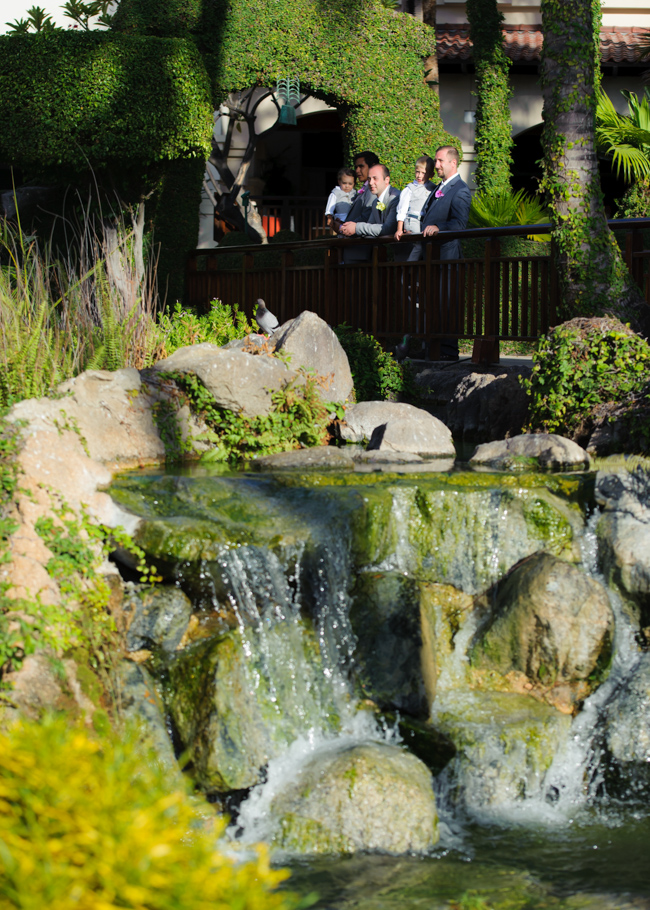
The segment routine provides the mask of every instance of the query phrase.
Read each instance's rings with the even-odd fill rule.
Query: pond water
[[[206,770],[202,788],[237,807],[230,836],[245,843],[267,838],[274,846],[276,859],[292,869],[291,890],[319,895],[315,907],[342,910],[445,908],[511,910],[527,908],[650,908],[650,801],[647,792],[610,791],[599,729],[608,704],[636,667],[640,657],[633,620],[616,592],[610,592],[614,624],[612,663],[574,719],[525,695],[493,691],[470,675],[470,648],[500,584],[513,568],[541,551],[570,562],[599,583],[592,475],[499,474],[462,469],[415,473],[237,472],[205,466],[121,475],[111,487],[112,496],[145,520],[138,540],[170,582],[183,588],[192,600],[201,632],[197,656],[212,635],[240,643],[244,672],[220,678],[220,688],[243,687],[247,712],[255,702],[254,725],[265,737],[267,759],[260,770],[251,757],[252,778],[240,777],[225,786],[225,773]],[[367,742],[407,744],[399,719],[422,714],[417,686],[419,651],[409,655],[409,623],[426,599],[441,642],[443,623],[454,627],[436,653],[436,695],[425,727],[442,730],[455,741],[458,756],[432,761],[441,839],[423,855],[394,856],[367,852],[334,856],[304,856],[279,848],[273,800],[313,757],[336,746]],[[179,671],[163,667],[160,678],[176,737],[188,711],[186,698],[181,712],[170,685],[192,671],[191,647]],[[400,684],[388,695],[381,665],[400,660]],[[435,598],[443,590],[461,599],[443,607]],[[208,769],[210,760],[196,746],[195,767]],[[381,623],[374,627],[366,604],[381,613]],[[409,825],[397,810],[394,825]],[[521,719],[524,701],[532,713]]]

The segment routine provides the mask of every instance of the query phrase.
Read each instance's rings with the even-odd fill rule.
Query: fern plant
[[[550,222],[550,213],[541,200],[537,197],[526,194],[524,190],[515,191],[510,190],[502,192],[491,193],[485,192],[478,192],[473,195],[468,224],[474,227],[502,227],[512,225],[541,224]],[[550,240],[550,235],[531,235],[531,239],[540,240]]]

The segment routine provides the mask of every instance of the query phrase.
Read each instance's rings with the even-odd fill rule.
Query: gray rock
[[[587,470],[590,465],[589,455],[580,446],[568,439],[554,434],[525,434],[500,441],[486,443],[477,447],[470,460],[471,465],[485,465],[496,468],[505,469],[521,468],[529,470],[536,465],[540,468],[554,470]]]
[[[256,348],[263,348],[269,345],[269,339],[264,335],[255,333],[251,333],[240,339],[235,339],[222,346],[222,350],[237,350],[244,351],[249,353]]]
[[[192,612],[192,605],[188,597],[178,588],[168,586],[142,591],[126,590],[122,608],[127,622],[126,645],[127,651],[149,650],[158,648],[167,653],[173,653],[177,648],[188,626]]]
[[[12,409],[8,418],[14,421],[28,421],[27,433],[31,436],[45,429],[54,429],[62,438],[64,433],[74,433],[89,457],[99,463],[122,467],[136,466],[164,460],[164,447],[152,417],[150,402],[143,389],[139,372],[133,368],[114,371],[87,371],[59,386],[58,391],[63,397],[56,399],[31,399],[21,402]]]
[[[640,466],[631,473],[597,473],[595,497],[603,512],[598,524],[599,553],[605,574],[613,579],[641,610],[643,621],[650,622],[650,476]]]
[[[126,719],[137,724],[143,742],[154,751],[162,763],[180,776],[180,770],[176,761],[172,743],[166,727],[163,703],[157,691],[154,680],[144,667],[129,660],[124,660],[120,663],[118,674],[120,689],[120,703]]]
[[[648,798],[650,794],[650,651],[641,655],[639,663],[626,682],[617,692],[607,707],[604,717],[604,743],[609,757],[606,774],[608,790],[614,795],[621,797],[631,796]]]
[[[496,376],[488,373],[471,373],[460,381],[447,408],[447,424],[454,435],[467,439],[497,440],[520,433],[528,418],[528,398],[520,383],[518,375],[504,374]]]
[[[574,703],[585,698],[592,687],[588,680],[600,662],[608,663],[613,629],[613,617],[607,593],[603,586],[576,567],[547,553],[538,553],[523,562],[498,587],[492,617],[487,627],[482,630],[473,648],[471,660],[474,667],[493,669],[504,676],[512,671],[525,674],[534,686],[542,686],[547,700],[555,704],[555,694],[564,703],[566,699],[565,685],[572,689]]]
[[[449,429],[439,420],[426,411],[407,404],[387,402],[364,402],[349,409],[348,419],[348,430],[341,431],[349,434],[350,441],[360,441],[370,433],[369,451],[416,454],[422,456],[438,458],[455,457],[455,450]]]
[[[270,412],[272,405],[272,392],[281,388],[296,377],[296,373],[289,370],[281,360],[265,354],[253,356],[240,350],[227,349],[206,343],[179,349],[167,359],[159,361],[154,365],[154,370],[170,372],[195,373],[220,407],[251,417],[264,416]]]
[[[257,458],[252,461],[252,466],[255,470],[266,471],[295,468],[300,469],[319,469],[328,468],[342,470],[350,470],[355,466],[351,457],[343,450],[330,446],[318,446],[315,447],[274,454]]]
[[[438,841],[437,816],[430,772],[420,760],[397,747],[375,742],[316,754],[300,770],[295,780],[274,798],[270,810],[277,829],[273,844],[293,853],[304,854],[351,853],[360,850],[378,851],[395,854],[425,852]]]
[[[369,441],[375,429],[391,420],[408,419],[418,419],[428,412],[409,404],[397,402],[383,401],[365,401],[348,407],[345,413],[345,421],[339,425],[339,435],[344,441],[354,443],[363,443]]]
[[[463,691],[447,695],[433,704],[432,723],[453,742],[458,752],[443,771],[440,779],[452,803],[476,813],[496,807],[502,808],[541,794],[545,776],[557,751],[566,740],[571,722],[570,716],[532,698],[516,694]]]
[[[393,466],[396,465],[411,465],[416,466],[426,464],[425,460],[420,456],[414,453],[393,452],[374,450],[369,451],[357,446],[351,446],[346,450],[351,456],[356,464],[379,465]]]
[[[324,401],[345,402],[352,395],[353,383],[347,356],[334,332],[321,318],[311,311],[304,311],[296,318],[285,323],[272,334],[276,350],[291,355],[290,365],[294,369],[301,367],[313,371],[321,378],[322,384],[321,396]]]

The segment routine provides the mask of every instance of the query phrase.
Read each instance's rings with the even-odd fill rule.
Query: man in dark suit
[[[443,146],[436,150],[434,165],[436,172],[442,181],[431,194],[423,209],[421,217],[421,230],[424,237],[431,237],[441,231],[454,231],[466,229],[471,203],[471,192],[458,173],[459,155],[458,150],[451,146]],[[440,244],[439,257],[442,261],[462,258],[462,248],[459,240],[453,240]],[[451,317],[449,327],[459,329],[453,325],[458,308],[458,298],[451,300],[451,271],[453,267],[458,274],[458,266],[448,266],[447,283],[448,313]],[[458,361],[458,340],[449,338],[441,342],[441,360]],[[444,285],[441,281],[441,298]]]
[[[358,198],[348,213],[348,220],[341,225],[339,233],[344,237],[374,237],[394,234],[397,227],[397,205],[400,193],[397,189],[390,186],[390,171],[385,165],[377,164],[370,168],[368,174],[368,185],[373,198],[370,208],[365,206],[362,198]],[[372,248],[364,245],[356,245],[345,251],[344,258],[345,263],[368,261],[372,254]]]

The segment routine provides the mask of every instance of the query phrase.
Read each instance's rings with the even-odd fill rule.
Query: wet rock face
[[[273,800],[270,809],[276,823],[275,845],[292,852],[306,854],[350,853],[362,850],[373,850],[391,853],[424,852],[438,841],[437,816],[430,772],[418,759],[397,747],[378,743],[368,743],[317,755],[302,768],[296,779]]]
[[[419,589],[414,580],[395,574],[369,573],[360,577],[353,597],[350,618],[357,640],[355,659],[358,677],[365,693],[383,709],[398,709],[416,717],[428,718],[429,708],[421,664],[422,638],[420,623]]]
[[[532,698],[512,693],[498,693],[460,691],[447,694],[443,700],[435,703],[432,718],[434,725],[452,741],[458,752],[443,772],[444,786],[452,803],[474,812],[516,804],[525,798],[538,795],[555,754],[568,735],[571,718]]]
[[[551,702],[566,699],[565,687],[569,685],[575,700],[587,696],[591,687],[587,681],[597,668],[599,661],[608,660],[613,630],[613,617],[607,593],[601,585],[574,566],[546,553],[540,553],[532,556],[513,571],[503,584],[499,585],[492,619],[474,646],[471,659],[473,667],[492,669],[505,676],[513,671],[525,674],[534,688],[541,688],[545,698]]]
[[[607,789],[611,794],[621,798],[642,797],[645,801],[650,795],[650,651],[641,656],[639,663],[624,685],[618,691],[607,707],[604,719],[604,742],[609,758],[606,768]]]
[[[641,625],[650,625],[650,485],[647,474],[641,468],[631,473],[597,473],[595,497],[603,513],[597,528],[603,571],[616,582],[641,610]]]
[[[327,687],[314,637],[298,623],[285,623],[257,633],[253,629],[225,634],[184,650],[169,664],[167,706],[182,743],[187,749],[193,765],[193,775],[198,784],[207,791],[220,792],[244,789],[258,783],[261,769],[271,759],[278,756],[297,738],[311,731],[332,733],[337,727],[340,712],[333,693]]]
[[[122,607],[127,626],[126,635],[126,647],[129,652],[154,649],[158,647],[165,653],[173,653],[178,647],[188,627],[192,612],[192,605],[188,597],[178,588],[168,586],[142,591],[127,588]]]

